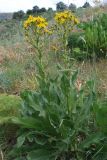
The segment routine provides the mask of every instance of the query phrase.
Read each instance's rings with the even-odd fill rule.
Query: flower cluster
[[[73,15],[71,11],[65,11],[57,13],[56,13],[55,17],[55,21],[59,24],[61,25],[65,24],[69,22],[72,22],[74,24],[72,25],[77,25],[79,22],[79,20]]]
[[[34,26],[40,29],[42,29],[46,28],[48,24],[45,18],[39,16],[35,17],[30,15],[28,19],[24,22],[24,28],[27,29],[33,25]]]

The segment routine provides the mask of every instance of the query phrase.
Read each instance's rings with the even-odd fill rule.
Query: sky
[[[41,7],[45,7],[46,8],[51,7],[55,9],[56,3],[60,1],[64,2],[66,4],[73,3],[77,5],[77,6],[81,6],[87,1],[85,0],[0,0],[0,12],[13,12],[15,11],[22,10],[26,11],[28,9],[32,9],[33,6],[38,5],[41,9]],[[93,1],[91,0],[86,0],[91,3]],[[103,0],[106,1],[107,1],[107,0]]]

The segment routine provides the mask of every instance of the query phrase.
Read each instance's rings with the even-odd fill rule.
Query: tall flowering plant
[[[74,28],[79,22],[79,19],[74,15],[73,14],[71,11],[65,11],[57,13],[56,13],[54,18],[55,20],[56,26],[56,30],[59,38],[63,45],[64,52],[66,53],[67,49],[68,42],[67,40],[69,35]]]
[[[33,16],[29,16],[27,20],[24,23],[25,34],[27,39],[31,44],[32,45],[35,47],[38,53],[38,56],[41,64],[42,56],[42,50],[44,42],[44,38],[47,33],[50,34],[50,31],[48,29],[48,23],[45,18],[39,16],[35,17]]]
[[[45,72],[42,66],[42,53],[41,51],[43,39],[43,35],[50,31],[47,30],[48,24],[45,18],[39,17],[35,17],[31,16],[24,22],[24,27],[28,38],[32,45],[34,45],[38,52],[39,58],[39,62],[37,62],[39,69],[38,80],[39,86],[36,91],[26,91],[20,95],[23,100],[23,103],[21,111],[21,116],[17,118],[13,118],[13,122],[20,127],[19,135],[17,140],[17,144],[14,148],[13,154],[15,153],[11,159],[36,160],[68,160],[72,159],[78,160],[93,159],[98,160],[97,155],[103,149],[102,144],[107,139],[104,139],[99,126],[97,128],[97,122],[95,118],[95,114],[93,110],[97,108],[97,100],[95,104],[96,97],[94,89],[95,85],[93,81],[89,81],[84,83],[78,81],[78,71],[72,73],[71,69],[66,70],[59,66],[59,71],[53,79],[51,75],[44,76]],[[59,29],[59,37],[60,35],[66,52],[67,42],[67,37],[71,30],[79,23],[78,19],[74,16],[68,11],[64,11],[56,14],[55,19],[57,25],[57,29]],[[99,108],[98,113],[102,109],[98,105]],[[105,128],[106,123],[102,124]],[[100,115],[96,114],[97,118]],[[99,129],[98,133],[95,132]],[[103,122],[107,122],[104,119]],[[104,115],[102,111],[102,116]],[[98,122],[101,124],[101,121]]]

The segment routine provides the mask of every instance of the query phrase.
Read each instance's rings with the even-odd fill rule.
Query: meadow
[[[0,160],[101,160],[107,160],[107,79],[107,6],[98,8],[80,9],[75,13],[70,12],[72,11],[52,12],[49,16],[49,13],[46,13],[41,16],[29,16],[19,21],[14,19],[4,20],[0,20]]]

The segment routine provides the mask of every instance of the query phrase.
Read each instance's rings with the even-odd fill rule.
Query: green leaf
[[[17,142],[17,146],[18,148],[22,146],[25,141],[25,135],[21,135],[23,136],[18,137]]]
[[[27,159],[28,160],[50,160],[51,154],[51,152],[44,149],[39,149],[34,151],[33,151],[28,154]]]
[[[33,128],[31,129],[35,128],[33,129],[39,129],[37,130],[41,129],[42,125],[41,121],[40,121],[37,119],[29,117],[24,117],[26,118],[14,118],[12,119],[13,123],[20,125],[21,125],[25,128]]]
[[[14,160],[27,160],[24,158],[19,158],[19,157]]]
[[[93,134],[89,136],[82,142],[81,146],[82,148],[86,148],[90,147],[90,145],[99,143],[100,141],[104,139],[104,135],[101,133],[97,133]]]
[[[77,72],[76,70],[72,76],[72,84],[74,84],[77,78],[78,73],[78,69]]]
[[[39,112],[39,116],[41,116],[45,117],[45,112],[43,108],[42,109],[41,105],[35,103],[34,99],[33,101],[33,96],[30,95],[28,96],[29,98],[30,105],[34,110]],[[37,96],[37,98],[38,98],[38,97]]]
[[[40,137],[36,137],[34,138],[36,143],[40,145],[45,145],[47,141],[47,138],[45,138],[41,136]]]

